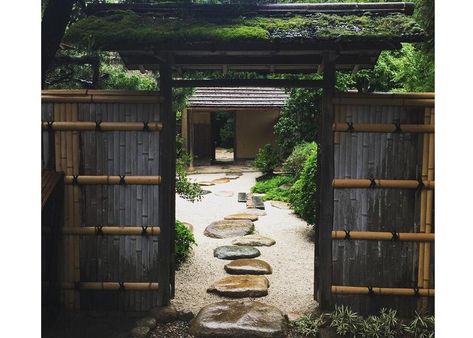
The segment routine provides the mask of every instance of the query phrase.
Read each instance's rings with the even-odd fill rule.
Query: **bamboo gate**
[[[175,157],[169,157],[163,149],[174,143],[175,124],[172,116],[161,116],[162,109],[168,107],[172,99],[163,97],[166,93],[93,90],[47,90],[42,92],[42,167],[64,173],[64,215],[61,227],[50,227],[51,224],[43,224],[43,237],[51,235],[59,241],[58,256],[42,255],[51,259],[43,265],[56,265],[59,269],[54,276],[43,272],[43,287],[57,291],[61,306],[67,310],[92,309],[142,311],[168,303],[172,292],[174,274],[173,269],[174,195],[168,192],[173,189],[174,179],[172,163]],[[53,250],[47,246],[44,251]]]
[[[330,269],[316,271],[316,280],[323,286],[329,286],[331,295],[326,300],[331,304],[345,304],[362,313],[371,313],[383,307],[395,308],[403,314],[411,314],[414,309],[432,312],[434,291],[434,136],[434,97],[433,93],[405,94],[368,94],[346,93],[334,95],[329,107],[334,117],[330,128],[333,136],[333,179],[331,185],[333,193],[333,203],[323,199],[320,206],[329,210],[333,216],[332,230],[320,223],[320,242],[316,254],[322,263],[330,261]]]

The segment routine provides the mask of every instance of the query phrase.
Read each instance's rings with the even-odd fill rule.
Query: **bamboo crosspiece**
[[[356,132],[379,133],[397,133],[395,132],[404,133],[434,133],[434,126],[426,124],[398,124],[394,123],[390,124],[358,123],[333,123],[333,131],[338,132]]]
[[[97,176],[80,175],[76,176],[65,176],[64,181],[65,185],[157,185],[161,184],[161,176]]]
[[[435,293],[435,289],[419,288],[385,288],[381,287],[359,286],[338,286],[332,285],[331,290],[332,294],[344,294],[373,295],[377,295],[410,296],[433,297]]]
[[[106,290],[110,291],[127,290],[141,291],[158,290],[159,288],[159,283],[149,282],[79,282],[75,283],[61,283],[61,288],[67,290]]]
[[[93,227],[79,227],[61,228],[61,235],[80,236],[107,235],[145,235],[156,236],[160,234],[160,227],[154,226],[137,227],[135,226],[120,227],[116,226],[97,226]]]
[[[396,188],[403,189],[416,189],[420,188],[427,189],[434,189],[435,182],[432,180],[423,181],[413,180],[399,180],[377,179],[334,179],[332,183],[332,188],[381,188],[392,189]]]
[[[332,231],[332,239],[345,240],[367,240],[390,241],[409,241],[426,242],[430,242],[434,241],[434,234],[414,233],[381,232],[355,231]]]
[[[158,122],[112,122],[90,121],[52,121],[48,122],[42,122],[42,130],[61,131],[129,131],[160,131],[162,128],[162,123]]]

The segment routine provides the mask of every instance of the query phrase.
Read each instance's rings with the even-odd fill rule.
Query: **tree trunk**
[[[41,43],[42,51],[42,68],[41,70],[42,86],[44,85],[45,77],[47,71],[55,56],[60,43],[64,35],[66,27],[69,22],[72,11],[73,4],[76,0],[49,0],[43,14],[42,23],[42,39]]]

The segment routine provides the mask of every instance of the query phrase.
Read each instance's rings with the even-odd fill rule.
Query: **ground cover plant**
[[[372,315],[365,318],[356,313],[349,307],[343,306],[335,306],[335,311],[328,313],[323,313],[318,316],[310,315],[305,315],[291,323],[292,328],[300,335],[306,337],[317,337],[321,329],[326,328],[332,329],[338,336],[345,337],[393,338],[398,337],[432,338],[435,334],[435,321],[434,316],[415,314],[414,319],[401,319],[397,317],[397,312],[392,309],[381,309],[377,315]]]
[[[290,191],[289,186],[292,182],[293,179],[289,176],[285,175],[277,175],[269,178],[265,180],[258,181],[252,189],[252,192],[265,194],[263,198],[265,200],[276,200],[285,202],[289,202],[289,195]]]
[[[177,268],[186,260],[191,252],[193,245],[197,245],[194,236],[192,232],[189,228],[185,226],[183,222],[176,220],[175,231],[175,259]]]
[[[255,159],[254,164],[257,169],[261,171],[265,174],[269,176],[273,173],[274,169],[280,164],[280,161],[278,152],[273,145],[267,144],[258,150]]]

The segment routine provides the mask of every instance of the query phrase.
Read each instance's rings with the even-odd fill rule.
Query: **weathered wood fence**
[[[322,207],[333,207],[333,224],[330,238],[324,239],[330,242],[329,251],[319,251],[318,255],[331,255],[332,269],[316,271],[325,282],[331,284],[331,304],[347,304],[362,313],[374,312],[383,307],[397,308],[402,314],[410,314],[416,309],[432,311],[434,291],[434,221],[434,95],[430,93],[408,94],[373,94],[343,93],[333,97],[334,175],[332,183],[334,198],[333,206],[322,201]]]
[[[164,139],[161,130],[170,126],[162,125],[161,113],[162,98],[159,92],[139,92],[92,90],[48,90],[42,92],[42,166],[64,173],[64,221],[61,229],[48,228],[48,224],[43,224],[45,237],[54,233],[60,244],[59,253],[51,263],[58,266],[57,286],[62,306],[67,310],[107,309],[135,311],[144,311],[169,301],[170,294],[169,285],[172,279],[172,249],[169,237],[174,230],[174,225],[163,221],[164,214],[175,210],[164,210],[165,200],[160,200],[163,187],[175,177],[165,168],[161,150],[171,138]]]

